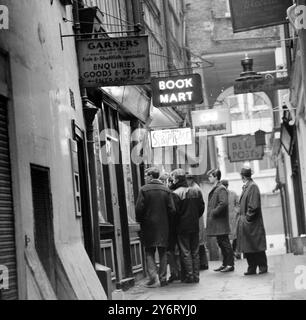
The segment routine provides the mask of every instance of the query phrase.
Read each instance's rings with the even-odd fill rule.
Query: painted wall
[[[59,26],[61,24],[62,34],[73,34],[72,23],[63,23],[63,17],[72,20],[71,6],[64,7],[58,0],[51,1],[29,0],[25,1],[13,0],[6,0],[1,2],[9,7],[9,31],[0,32],[0,48],[9,53],[11,74],[12,92],[12,99],[9,105],[10,133],[10,141],[12,157],[13,183],[16,220],[22,233],[18,235],[17,243],[19,255],[18,263],[25,269],[25,262],[23,262],[24,236],[27,235],[30,239],[29,247],[34,249],[34,228],[30,168],[30,163],[50,168],[54,231],[57,252],[74,292],[70,294],[69,290],[63,294],[66,298],[99,299],[106,299],[105,294],[86,253],[81,240],[81,221],[75,217],[71,161],[69,147],[69,141],[72,137],[70,121],[74,118],[79,127],[84,128],[81,101],[79,92],[77,61],[74,38],[64,38],[62,50]],[[23,290],[23,298],[30,294],[31,298],[35,298],[35,285],[28,285],[29,291]],[[70,106],[69,88],[73,91],[75,99],[75,109]],[[20,286],[24,288],[25,274],[20,270],[23,275],[19,280]],[[45,277],[38,272],[37,276]]]

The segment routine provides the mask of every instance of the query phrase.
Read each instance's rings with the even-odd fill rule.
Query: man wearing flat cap
[[[242,193],[240,199],[240,211],[237,226],[237,250],[244,253],[248,263],[248,270],[243,274],[248,275],[255,275],[257,267],[259,268],[259,274],[266,273],[268,270],[266,252],[266,235],[263,220],[261,206],[261,200],[259,188],[252,178],[252,170],[248,167],[243,167],[240,174],[244,184]]]

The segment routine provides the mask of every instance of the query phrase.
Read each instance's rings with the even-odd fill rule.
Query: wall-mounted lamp
[[[248,57],[248,55],[246,52],[245,57],[242,61],[241,59],[241,64],[243,68],[243,72],[239,75],[241,76],[234,81],[239,81],[254,80],[261,79],[264,77],[253,70],[253,59]]]

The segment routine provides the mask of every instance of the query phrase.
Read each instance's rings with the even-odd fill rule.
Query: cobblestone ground
[[[268,257],[269,269],[268,274],[248,276],[243,275],[247,268],[247,264],[246,260],[237,260],[235,263],[235,272],[225,273],[214,272],[213,269],[220,266],[220,262],[216,261],[210,263],[209,270],[201,271],[199,284],[183,284],[179,282],[175,282],[165,287],[153,288],[145,288],[144,283],[148,280],[143,280],[127,291],[123,293],[123,300],[260,300],[301,299],[306,300],[306,274],[299,273],[303,270],[306,271],[306,255],[296,256],[289,254],[290,255],[274,256]],[[297,271],[297,266],[301,266],[298,274]],[[297,288],[296,284],[297,280],[299,284]]]

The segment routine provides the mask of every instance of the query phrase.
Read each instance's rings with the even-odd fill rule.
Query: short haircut
[[[229,185],[229,184],[228,180],[224,179],[220,181],[222,182],[221,183],[226,187],[230,186]]]
[[[220,181],[221,177],[221,171],[218,169],[211,169],[207,174],[208,176],[211,175],[218,178],[216,179]]]
[[[164,181],[165,181],[169,178],[170,174],[166,172],[162,174],[161,174],[159,178],[159,180]]]
[[[154,177],[152,178],[154,179],[158,179],[160,175],[160,170],[156,167],[151,167],[147,169],[146,168],[145,173],[146,175]]]
[[[182,169],[175,169],[175,170],[171,172],[171,176],[174,178],[180,180],[178,181],[182,181],[186,180],[186,174],[184,170]]]

